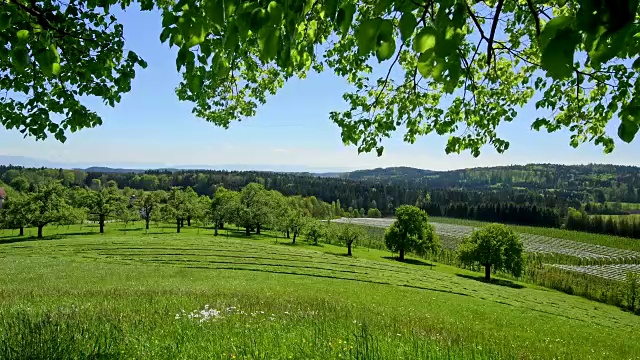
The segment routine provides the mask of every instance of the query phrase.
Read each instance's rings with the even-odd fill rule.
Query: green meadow
[[[416,258],[400,264],[386,251],[357,247],[353,257],[347,257],[345,248],[330,244],[310,245],[301,240],[297,246],[275,233],[246,237],[233,229],[214,237],[210,229],[186,228],[177,235],[170,226],[153,228],[147,233],[140,227],[108,224],[106,234],[99,235],[95,226],[47,227],[48,239],[37,240],[6,231],[0,232],[0,359],[86,358],[187,359],[383,359],[628,359],[640,357],[640,318],[617,308],[529,284],[500,279],[490,285],[479,281],[480,274]]]

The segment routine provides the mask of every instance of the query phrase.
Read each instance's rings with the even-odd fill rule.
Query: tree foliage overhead
[[[528,0],[520,1],[492,0],[473,2],[466,0],[245,0],[184,0],[157,3],[147,0],[141,2],[142,10],[161,9],[163,29],[159,40],[177,49],[176,68],[184,77],[177,89],[178,98],[194,102],[194,114],[223,127],[256,113],[257,107],[293,77],[304,78],[308,72],[329,69],[347,81],[353,89],[343,96],[348,109],[331,113],[331,119],[342,128],[342,140],[364,152],[383,151],[382,140],[400,128],[405,131],[404,139],[410,143],[425,134],[449,135],[446,152],[468,151],[477,156],[486,143],[501,152],[509,147],[508,141],[499,137],[496,130],[499,123],[513,121],[521,107],[535,98],[535,107],[551,115],[532,119],[531,128],[551,131],[569,129],[571,146],[593,141],[609,152],[614,148],[613,138],[604,128],[612,118],[619,118],[618,137],[629,143],[640,127],[637,75],[639,50],[638,0]],[[125,50],[122,27],[108,10],[112,6],[128,7],[131,0],[105,1],[74,0],[67,4],[53,0],[4,0],[0,12],[0,89],[13,92],[0,103],[0,120],[3,125],[43,139],[49,133],[64,141],[65,132],[98,125],[102,120],[79,102],[82,95],[94,95],[113,106],[130,87],[136,65],[147,65],[135,53]],[[53,114],[63,114],[60,121]]]

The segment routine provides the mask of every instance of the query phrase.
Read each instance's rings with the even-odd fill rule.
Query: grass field
[[[0,233],[0,358],[103,358],[328,359],[396,359],[403,358],[426,359],[631,359],[640,356],[640,318],[613,307],[538,287],[504,280],[489,285],[478,280],[476,273],[414,259],[402,264],[390,258],[390,252],[356,247],[353,258],[345,257],[346,248],[325,244],[318,246],[303,244],[292,246],[268,234],[247,238],[235,232],[214,239],[210,230],[185,228],[182,234],[174,234],[171,227],[152,229],[149,234],[137,227],[108,224],[106,235],[95,234],[95,226],[47,228],[50,239],[39,241],[15,237],[9,232]]]

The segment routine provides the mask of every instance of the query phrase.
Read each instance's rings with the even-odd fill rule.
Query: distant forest
[[[408,168],[394,168],[365,170],[339,174],[284,173],[248,171],[178,170],[121,171],[115,172],[104,169],[93,171],[0,166],[0,180],[11,187],[29,187],[51,179],[59,180],[65,187],[90,186],[94,179],[99,179],[103,184],[114,180],[119,187],[148,190],[168,190],[172,187],[191,187],[200,195],[212,196],[218,186],[237,191],[251,182],[261,183],[268,189],[276,190],[285,195],[313,196],[325,202],[338,202],[345,211],[376,208],[386,216],[393,215],[394,208],[403,204],[418,205],[432,215],[539,226],[558,227],[565,222],[570,208],[595,214],[626,214],[640,207],[614,205],[618,203],[640,203],[640,167],[605,165],[589,165],[573,166],[546,164],[527,165],[468,169],[440,172]]]

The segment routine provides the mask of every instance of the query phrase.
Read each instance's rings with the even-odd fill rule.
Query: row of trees
[[[0,224],[1,228],[18,229],[23,236],[25,227],[37,227],[39,238],[43,237],[43,228],[50,224],[69,225],[91,220],[98,222],[101,234],[108,220],[117,220],[126,223],[143,219],[148,230],[152,221],[175,223],[177,232],[194,221],[202,225],[213,224],[215,234],[229,222],[245,229],[247,236],[254,231],[259,234],[264,227],[281,230],[295,239],[299,235],[304,223],[313,218],[330,218],[336,216],[334,210],[340,212],[337,216],[343,216],[345,210],[312,197],[291,196],[287,197],[274,190],[266,190],[262,184],[250,183],[239,191],[233,191],[219,186],[213,197],[200,196],[190,187],[183,189],[176,186],[169,191],[141,191],[128,188],[120,190],[115,182],[111,181],[104,185],[96,178],[90,187],[80,187],[66,188],[58,181],[44,182],[25,191],[10,189],[8,198],[0,212]]]
[[[585,231],[626,237],[640,239],[640,217],[629,215],[623,215],[619,216],[611,215],[589,215],[585,210],[569,209],[565,228],[570,230]]]
[[[421,208],[431,215],[492,222],[498,222],[525,225],[549,227],[558,227],[562,224],[560,214],[556,209],[543,207],[539,207],[535,205],[519,205],[512,203],[484,203],[476,205],[471,205],[468,203],[453,203],[446,205],[442,205],[439,203],[430,202],[422,204]]]

